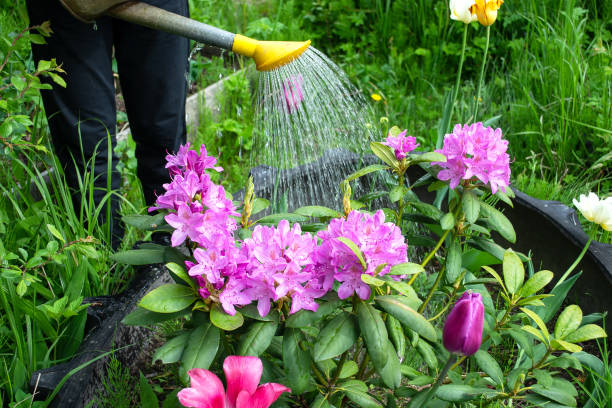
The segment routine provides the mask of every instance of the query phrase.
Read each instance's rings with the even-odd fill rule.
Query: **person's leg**
[[[168,152],[176,152],[181,144],[185,143],[186,135],[185,115],[186,79],[188,68],[189,42],[186,38],[120,21],[115,19],[115,49],[121,86],[125,101],[131,131],[136,144],[136,156],[138,160],[138,174],[143,186],[145,198],[148,205],[153,204],[157,195],[164,193],[161,185],[168,182],[168,173],[165,167],[165,157]],[[188,0],[147,0],[146,2],[184,16],[188,15]]]
[[[55,151],[64,168],[67,181],[74,191],[73,200],[76,206],[75,210],[79,212],[80,196],[77,173],[83,174],[86,163],[95,155],[96,190],[93,199],[98,204],[106,193],[108,149],[107,142],[109,133],[114,148],[116,120],[115,92],[112,68],[112,21],[108,18],[101,18],[95,24],[87,24],[77,20],[62,7],[59,1],[39,0],[26,0],[31,26],[49,20],[53,33],[47,40],[47,44],[41,45],[31,44],[35,61],[55,58],[66,72],[66,89],[52,83],[53,90],[41,92]],[[112,176],[112,189],[118,189],[121,181],[115,172]],[[113,212],[117,213],[118,201],[115,197],[111,205]],[[117,158],[112,155],[112,168],[115,169]],[[103,219],[106,211],[101,211]],[[120,233],[115,227],[115,234]]]

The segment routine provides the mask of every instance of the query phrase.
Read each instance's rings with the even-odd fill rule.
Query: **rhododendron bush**
[[[501,200],[511,206],[510,159],[502,131],[479,124],[457,125],[444,139],[442,148],[432,152],[421,152],[415,138],[394,126],[385,141],[371,143],[372,152],[380,161],[348,175],[342,184],[343,208],[301,207],[290,213],[259,216],[269,203],[255,196],[251,180],[241,202],[235,202],[223,187],[213,182],[209,173],[223,171],[202,145],[197,152],[186,145],[166,158],[170,179],[150,210],[154,215],[125,217],[127,223],[151,230],[171,232],[171,248],[150,244],[115,255],[125,263],[165,262],[175,282],[163,285],[145,295],[136,310],[126,317],[124,324],[153,324],[182,317],[185,329],[156,351],[154,359],[178,364],[182,380],[193,385],[181,393],[181,402],[195,406],[223,406],[223,385],[213,372],[220,373],[223,360],[229,356],[253,356],[262,358],[264,377],[281,390],[266,402],[298,407],[395,406],[406,403],[414,407],[474,400],[482,403],[519,398],[537,406],[548,403],[575,407],[575,387],[562,376],[561,370],[581,370],[587,356],[579,344],[606,334],[574,304],[562,310],[552,332],[546,328],[578,276],[570,276],[548,293],[542,293],[555,275],[550,271],[534,272],[528,257],[509,248],[516,238],[511,222],[492,204]],[[379,187],[388,192],[354,200],[350,184],[363,176],[371,180],[380,172]],[[423,175],[416,182],[405,177],[410,166],[419,166]],[[500,365],[496,358],[504,346],[512,364]],[[375,209],[370,198],[386,196],[386,207]],[[436,195],[434,202],[424,202],[419,196],[424,191]],[[495,243],[490,232],[496,231],[503,240]],[[260,374],[246,397],[254,393]],[[206,402],[209,394],[220,401]]]

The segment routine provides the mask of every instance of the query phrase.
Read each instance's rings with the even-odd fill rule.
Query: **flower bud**
[[[484,308],[481,295],[467,290],[456,303],[446,320],[443,331],[443,343],[445,348],[450,352],[460,354],[467,356],[474,354],[480,347],[482,340],[482,336],[484,316]]]

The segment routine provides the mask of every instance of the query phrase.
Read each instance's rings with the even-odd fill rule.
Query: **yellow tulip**
[[[475,4],[471,7],[471,11],[473,14],[475,13],[481,25],[488,26],[494,23],[497,17],[498,10],[501,6],[503,4],[503,0],[475,0]]]

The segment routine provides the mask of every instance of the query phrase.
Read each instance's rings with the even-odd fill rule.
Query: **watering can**
[[[162,9],[139,1],[111,0],[60,0],[64,7],[79,20],[86,22],[91,22],[103,15],[107,15],[136,24],[186,37],[196,41],[228,50],[251,58],[255,61],[257,70],[262,71],[269,71],[287,64],[302,54],[310,46],[310,40],[304,42],[274,41],[259,41],[239,34],[235,34]]]

